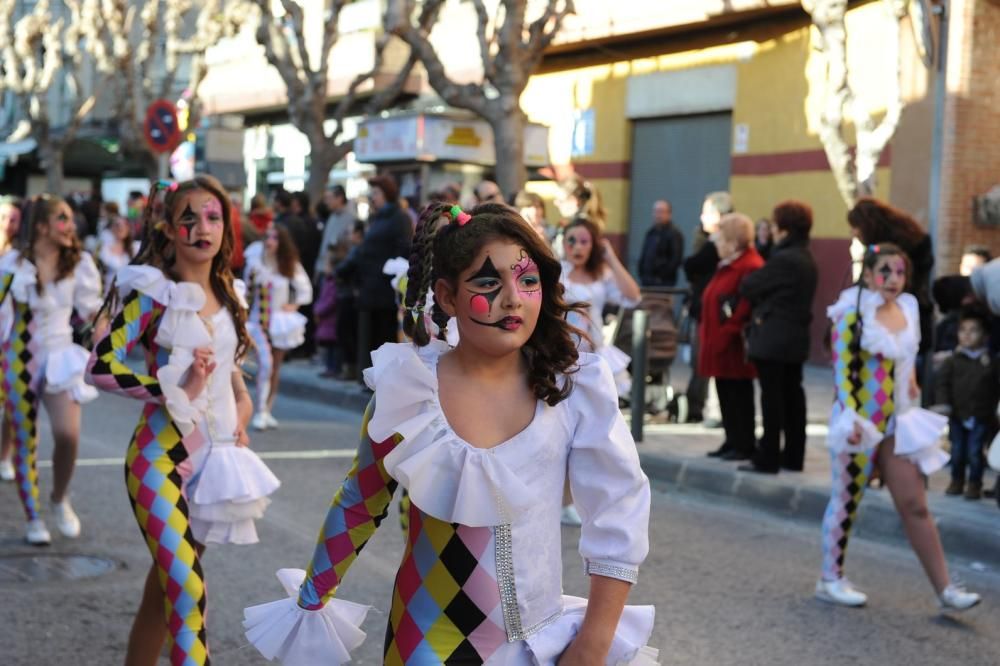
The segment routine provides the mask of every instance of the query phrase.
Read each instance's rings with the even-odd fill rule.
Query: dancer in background
[[[304,343],[307,319],[297,309],[313,301],[312,283],[299,260],[299,254],[290,234],[282,225],[272,224],[265,233],[264,240],[253,244],[245,250],[246,273],[252,296],[248,328],[254,344],[258,370],[256,378],[257,408],[252,424],[256,430],[276,429],[280,425],[271,413],[280,382],[280,372],[286,353]]]
[[[425,209],[415,234],[406,297],[406,333],[414,342],[387,344],[378,349],[365,379],[376,392],[364,418],[357,458],[327,514],[308,571],[282,569],[278,575],[291,597],[245,610],[247,637],[267,657],[289,665],[344,664],[366,635],[358,628],[369,608],[334,597],[347,571],[383,518],[397,485],[407,488],[411,496],[409,532],[389,614],[384,663],[390,666],[448,663],[545,664],[656,664],[656,650],[644,646],[652,630],[654,608],[624,605],[648,549],[649,486],[620,410],[611,373],[601,357],[576,350],[559,284],[560,265],[538,234],[508,206],[483,204],[468,214],[441,204]],[[559,519],[564,482],[568,475],[584,519],[579,546],[590,581],[590,600],[563,596]],[[428,318],[440,329],[454,316],[460,333],[457,348],[433,338]],[[436,305],[428,312],[426,292],[433,284]]]
[[[153,558],[129,639],[126,666],[154,666],[169,632],[171,664],[187,666],[209,663],[205,621],[207,599],[200,558],[207,543],[253,543],[257,541],[253,520],[260,517],[278,482],[259,458],[249,450],[246,429],[253,408],[238,364],[250,345],[241,283],[234,280],[230,268],[232,237],[229,199],[219,183],[206,175],[178,184],[154,183],[144,215],[144,243],[133,264],[122,269],[104,308],[117,313],[109,334],[99,342],[90,360],[90,380],[101,389],[146,402],[126,456],[126,482],[133,509]],[[146,369],[135,373],[126,362],[129,352],[139,343],[145,348]],[[158,196],[163,193],[163,219],[153,219]],[[117,289],[125,300],[117,308]]]
[[[924,476],[942,468],[949,458],[939,447],[940,435],[947,422],[946,418],[915,406],[920,393],[915,367],[920,341],[920,316],[917,298],[905,292],[910,274],[909,258],[897,245],[869,245],[864,258],[861,285],[846,289],[826,313],[833,323],[832,340],[836,395],[828,436],[833,475],[832,492],[822,525],[823,573],[816,585],[817,599],[846,606],[864,606],[868,596],[857,590],[843,574],[847,544],[857,511],[876,464],[892,496],[907,535],[944,609],[964,610],[978,604],[981,598],[951,581],[936,525],[928,510]]]
[[[4,256],[14,250],[15,241],[18,236],[21,222],[21,209],[19,201],[11,197],[1,197],[0,202],[0,265],[2,265]],[[16,474],[12,460],[14,448],[14,437],[13,430],[7,420],[3,420],[0,432],[0,481],[15,481]],[[10,331],[14,316],[13,309],[10,300],[5,300],[0,306],[0,344],[6,339]],[[0,405],[4,400],[2,392],[3,388],[0,381]]]
[[[119,270],[124,266],[130,263],[138,250],[139,244],[135,239],[131,226],[126,219],[117,214],[117,207],[108,203],[107,207],[109,215],[108,227],[99,233],[100,242],[97,254],[98,262],[103,273],[106,287],[109,288]]]
[[[97,393],[83,381],[89,351],[73,343],[72,317],[88,319],[100,308],[101,279],[92,257],[82,252],[69,205],[59,197],[41,194],[30,202],[20,251],[8,252],[0,263],[0,301],[11,299],[14,315],[11,331],[1,350],[5,394],[4,421],[13,428],[16,452],[14,461],[19,492],[27,519],[26,538],[31,545],[48,545],[52,538],[40,514],[37,466],[39,404],[43,404],[52,422],[54,438],[52,512],[60,532],[69,539],[80,535],[80,522],[69,501],[68,488],[75,467],[80,429],[80,405],[97,398]]]

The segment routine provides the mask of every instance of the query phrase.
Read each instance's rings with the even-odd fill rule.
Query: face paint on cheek
[[[202,206],[202,213],[204,218],[208,221],[210,225],[215,226],[221,225],[223,221],[222,217],[223,213],[222,207],[218,200],[212,198]]]
[[[541,284],[532,285],[525,289],[521,282],[521,278],[526,274],[539,272],[538,266],[532,258],[522,249],[517,263],[513,264],[510,268],[515,280],[518,284],[518,291],[525,297],[534,299],[541,297]]]
[[[888,263],[882,266],[878,271],[875,277],[875,281],[878,287],[882,287],[888,280],[892,274],[892,269]]]
[[[491,306],[490,302],[485,295],[477,294],[470,299],[470,308],[473,314],[480,316],[486,315],[490,312]]]

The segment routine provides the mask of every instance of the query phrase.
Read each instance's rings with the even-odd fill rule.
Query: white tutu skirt
[[[272,313],[268,331],[272,347],[281,350],[288,350],[296,348],[304,343],[307,318],[299,312],[288,312],[279,310]]]
[[[197,541],[204,544],[215,543],[252,544],[258,541],[254,520],[261,518],[270,501],[267,497],[280,487],[280,482],[256,453],[246,447],[237,447],[233,441],[214,441],[200,448],[193,456],[194,475],[187,487],[187,493],[192,533]]]
[[[595,351],[599,356],[605,360],[611,369],[614,377],[617,390],[620,397],[627,397],[630,393],[632,380],[628,370],[631,360],[630,356],[617,347],[612,345],[604,345]]]
[[[286,666],[311,666],[318,664],[337,666],[351,662],[350,653],[364,642],[366,635],[360,628],[369,610],[369,606],[333,598],[320,610],[306,610],[297,604],[298,590],[304,580],[305,572],[298,569],[282,569],[276,573],[288,597],[281,600],[245,608],[243,626],[248,640],[269,660],[277,659]],[[485,666],[553,666],[576,636],[582,624],[588,601],[579,597],[562,596],[563,611],[555,620],[525,640],[512,643],[505,643],[485,662]],[[626,606],[619,622],[605,666],[658,666],[658,650],[646,645],[652,631],[655,612],[653,606]]]
[[[79,404],[85,404],[94,400],[99,396],[96,388],[87,384],[85,380],[85,375],[90,354],[87,350],[77,344],[69,344],[48,352],[44,362],[45,392],[51,394],[69,392],[72,400]]]

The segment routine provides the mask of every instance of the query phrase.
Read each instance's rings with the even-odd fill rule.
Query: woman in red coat
[[[741,283],[747,275],[762,267],[764,262],[754,247],[754,225],[751,219],[738,213],[723,216],[715,242],[720,258],[718,268],[702,294],[702,312],[699,328],[701,346],[698,361],[698,373],[704,377],[714,377],[720,405],[725,435],[724,444],[713,454],[726,460],[747,460],[754,452],[755,407],[753,381],[757,372],[748,359],[744,343],[743,328],[751,321],[751,303],[739,295]]]

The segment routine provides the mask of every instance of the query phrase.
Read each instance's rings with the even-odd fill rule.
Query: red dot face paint
[[[178,233],[181,238],[185,240],[189,237],[189,228],[185,225],[181,225],[179,228]]]
[[[487,298],[481,294],[473,296],[470,300],[470,308],[475,315],[482,316],[488,314],[490,311],[490,304]]]

